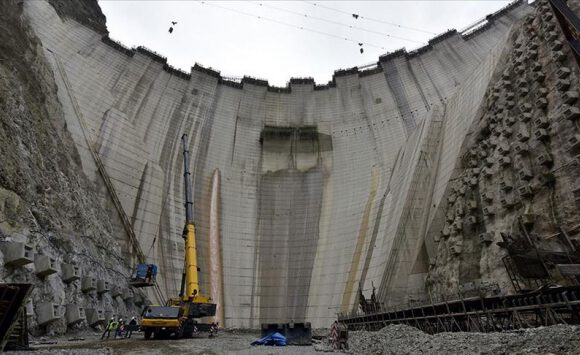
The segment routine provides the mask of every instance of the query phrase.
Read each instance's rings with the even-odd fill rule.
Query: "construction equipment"
[[[185,249],[184,272],[182,276],[181,289],[179,297],[169,299],[164,306],[152,305],[145,307],[141,324],[141,328],[147,340],[153,335],[156,338],[173,335],[177,338],[184,337],[192,337],[197,330],[202,331],[209,330],[212,325],[197,323],[196,319],[206,317],[215,316],[217,304],[211,303],[211,298],[200,294],[199,287],[196,247],[195,226],[193,220],[193,210],[191,176],[188,165],[189,161],[189,152],[187,148],[187,137],[185,133],[182,137],[184,164],[185,201],[186,215],[186,221],[183,233]]]

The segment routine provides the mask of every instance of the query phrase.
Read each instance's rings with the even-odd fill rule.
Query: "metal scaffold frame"
[[[350,317],[346,316],[339,316],[339,321],[345,323],[350,330],[377,330],[391,324],[404,324],[415,327],[430,334],[441,332],[459,331],[474,332],[492,332],[561,324],[580,324],[580,286],[545,288],[524,294],[504,296],[460,298],[455,300],[427,304],[404,309],[394,309],[376,313]]]

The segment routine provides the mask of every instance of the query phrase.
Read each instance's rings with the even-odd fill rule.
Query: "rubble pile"
[[[362,331],[349,332],[349,343],[350,353],[363,354],[490,354],[578,354],[580,347],[580,327],[575,326],[561,325],[497,333],[468,333],[464,332],[452,333],[442,333],[431,335],[409,326],[403,325],[390,325],[376,332]]]

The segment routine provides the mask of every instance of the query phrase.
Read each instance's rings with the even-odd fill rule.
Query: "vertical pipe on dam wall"
[[[210,266],[210,295],[217,307],[216,312],[215,319],[222,327],[225,326],[224,321],[223,290],[222,263],[221,257],[220,228],[220,173],[219,169],[215,169],[213,173],[211,187],[210,214],[210,227],[209,250],[210,256],[209,260]]]

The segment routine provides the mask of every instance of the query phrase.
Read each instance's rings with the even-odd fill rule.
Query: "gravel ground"
[[[32,346],[36,351],[16,352],[6,352],[7,355],[55,354],[62,355],[105,355],[114,354],[131,355],[182,354],[210,355],[233,354],[247,355],[260,354],[285,354],[289,355],[300,354],[308,355],[317,353],[314,346],[289,346],[283,347],[261,346],[250,346],[251,342],[259,338],[259,333],[237,332],[224,332],[219,333],[217,337],[211,339],[204,335],[191,339],[144,340],[142,334],[134,333],[133,339],[113,339],[101,341],[100,334],[92,333],[81,333],[75,336],[86,339],[82,341],[70,341],[66,338],[44,339],[58,342],[54,344],[39,344],[40,340],[31,342]],[[317,341],[316,348],[322,350],[331,350]]]
[[[562,325],[500,333],[443,333],[430,335],[412,327],[401,325],[393,325],[376,332],[357,331],[349,333],[349,345],[351,354],[371,354],[375,355],[430,354],[444,355],[451,354],[521,355],[526,354],[560,354],[565,355],[580,354],[580,327]],[[86,339],[71,341],[66,338],[49,339],[57,344],[40,344],[36,341],[31,342],[35,351],[31,354],[88,355],[111,355],[115,354],[138,355],[182,353],[202,355],[235,354],[245,355],[262,354],[316,354],[322,352],[333,352],[324,341],[313,340],[313,346],[289,346],[285,347],[251,346],[251,342],[260,336],[257,332],[220,332],[217,338],[209,338],[205,335],[193,339],[167,340],[144,340],[142,335],[138,333],[131,339],[100,341],[100,334],[84,332],[74,337]],[[24,352],[7,352],[6,355],[31,355],[30,351]]]
[[[415,328],[403,325],[392,325],[375,332],[358,331],[349,333],[349,346],[352,354],[374,354],[378,355],[403,354],[486,354],[490,355],[511,354],[580,354],[580,327],[561,325],[499,333],[442,333],[431,335],[425,333]]]

